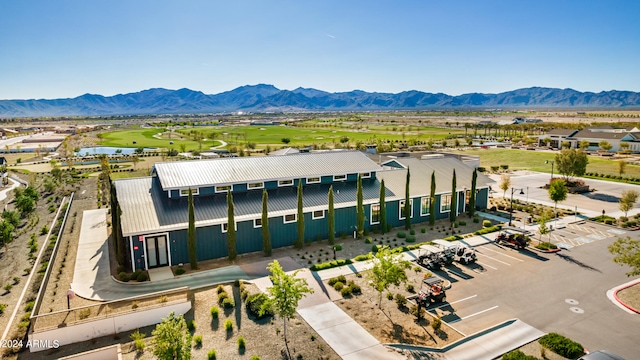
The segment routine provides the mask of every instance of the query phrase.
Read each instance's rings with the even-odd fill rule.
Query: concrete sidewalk
[[[536,340],[545,334],[545,333],[525,323],[518,319],[513,319],[466,337],[441,349],[417,346],[397,344],[388,344],[394,348],[401,349],[408,353],[419,355],[429,353],[429,359],[470,360],[488,360],[495,359],[508,352]]]

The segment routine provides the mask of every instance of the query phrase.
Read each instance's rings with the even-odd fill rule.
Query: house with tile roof
[[[356,226],[357,178],[362,177],[365,230],[376,231],[380,225],[380,206],[379,199],[381,180],[385,181],[386,222],[393,227],[404,225],[405,180],[407,171],[411,171],[410,194],[412,224],[429,221],[429,201],[431,174],[436,172],[436,219],[447,218],[451,209],[452,195],[458,199],[458,213],[468,210],[473,169],[456,158],[400,158],[378,163],[360,151],[328,151],[275,156],[228,158],[156,163],[150,177],[114,180],[117,200],[121,210],[120,223],[128,265],[133,269],[146,269],[187,263],[188,193],[190,188],[194,196],[198,262],[228,256],[227,235],[228,224],[226,195],[231,190],[235,207],[234,214],[238,254],[262,251],[262,191],[268,192],[268,212],[270,235],[273,248],[291,246],[297,240],[297,187],[300,182],[303,187],[304,238],[311,242],[328,238],[328,190],[333,186],[336,236],[353,234]],[[481,209],[487,208],[490,178],[478,173],[476,192],[476,208]],[[453,169],[456,169],[458,187],[453,195],[451,187]]]

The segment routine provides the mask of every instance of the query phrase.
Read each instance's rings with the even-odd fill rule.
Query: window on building
[[[264,183],[262,182],[258,182],[254,183],[248,183],[247,186],[248,189],[259,189],[264,188]]]
[[[420,215],[422,216],[426,216],[430,214],[430,197],[422,197],[421,200]]]
[[[345,181],[347,179],[347,175],[334,175],[333,177],[333,181]]]
[[[256,219],[254,219],[253,222],[254,228],[258,228],[262,227],[262,219],[260,218]]]
[[[313,184],[322,182],[320,177],[310,177],[309,179],[308,177],[306,183],[309,184]]]
[[[451,209],[451,201],[452,199],[450,194],[446,195],[441,195],[441,212],[449,212]]]
[[[404,213],[405,201],[403,200],[402,199],[399,203],[399,220],[404,220],[405,218]],[[410,199],[409,208],[410,206],[410,218],[413,218],[413,199]]]
[[[471,192],[471,190],[466,190],[465,195],[465,204],[468,206],[470,202]]]
[[[369,172],[365,172],[367,173],[362,173],[360,174],[362,179],[371,178],[371,173]]]
[[[223,223],[221,226],[222,233],[226,233],[228,230],[228,223]],[[238,231],[237,230],[237,223],[235,223],[234,230]]]
[[[282,187],[283,186],[292,186],[294,182],[292,181],[294,180],[279,180],[278,182],[278,186]]]
[[[285,224],[288,223],[296,222],[297,217],[296,215],[298,214],[289,214],[284,216],[284,222]]]
[[[180,189],[180,196],[188,196],[189,190],[190,189]],[[199,193],[199,188],[194,188],[196,189],[191,189],[192,191],[192,195],[198,195]]]
[[[381,217],[380,210],[380,204],[373,204],[372,206],[371,204],[370,223],[371,224],[379,224],[380,222],[380,215]]]
[[[215,192],[218,193],[229,192],[227,191],[231,189],[231,186],[216,186],[215,188]]]
[[[315,210],[317,211],[313,211],[312,215],[312,219],[321,219],[325,217],[325,215],[324,210]]]

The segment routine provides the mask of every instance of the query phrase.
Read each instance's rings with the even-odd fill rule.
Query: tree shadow
[[[620,199],[618,197],[602,193],[597,193],[589,192],[591,193],[587,193],[581,194],[581,195],[591,199],[596,200],[612,203],[618,203]]]
[[[235,286],[232,286],[232,290],[234,302],[235,306],[233,310],[235,311],[235,320],[239,331],[241,329],[242,311],[242,301],[240,292],[240,288]]]
[[[566,261],[573,264],[580,266],[580,267],[585,269],[602,273],[601,271],[578,260],[577,260],[570,256],[559,253],[556,253],[556,257],[557,256]]]
[[[213,331],[217,331],[219,327],[220,323],[219,318],[212,318],[210,325],[210,326]]]

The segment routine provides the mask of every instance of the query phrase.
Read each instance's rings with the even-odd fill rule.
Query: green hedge
[[[318,271],[322,270],[350,264],[354,262],[350,259],[341,259],[339,260],[335,260],[318,264],[313,265],[310,269],[313,271]]]
[[[494,226],[488,227],[474,232],[474,235],[481,235],[498,231],[502,230],[501,229],[501,225],[496,225]]]
[[[547,242],[543,242],[535,246],[537,249],[544,250],[548,250],[557,249],[557,247],[555,244]]]
[[[515,350],[510,352],[503,355],[501,359],[504,360],[538,360],[538,358],[524,354],[521,350]]]
[[[567,338],[559,334],[555,333],[550,333],[543,336],[538,340],[541,345],[547,348],[557,354],[566,358],[574,359],[584,354],[584,349],[582,345]]]
[[[453,236],[446,237],[442,240],[449,241],[453,241],[461,239],[463,239],[463,237],[459,235],[451,235]]]
[[[246,307],[249,313],[259,319],[265,317],[274,315],[274,311],[270,306],[265,308],[264,314],[260,315],[260,309],[264,303],[268,301],[268,297],[263,293],[259,293],[248,296],[246,300]]]

